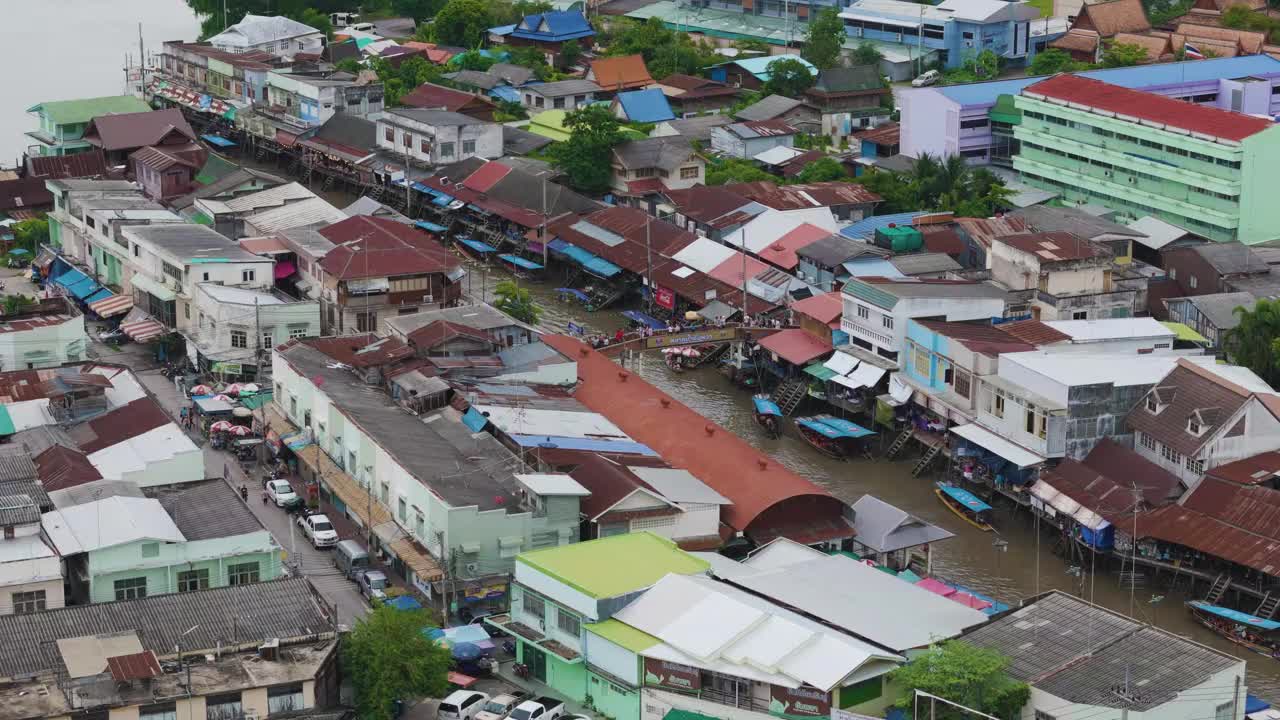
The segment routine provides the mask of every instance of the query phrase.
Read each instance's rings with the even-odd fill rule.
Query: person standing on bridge
[[[621,343],[624,341],[625,335],[624,331],[620,327],[616,332],[614,338],[614,343]]]

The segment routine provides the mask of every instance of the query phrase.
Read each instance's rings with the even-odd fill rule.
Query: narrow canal
[[[957,534],[955,538],[936,545],[934,573],[1014,604],[1022,598],[1054,588],[1075,593],[1121,612],[1130,612],[1131,595],[1110,572],[1069,572],[1068,562],[1050,552],[1051,535],[1043,534],[1038,544],[1034,525],[1025,513],[997,515],[1000,545],[993,534],[983,533],[963,523],[941,505],[931,491],[931,479],[911,477],[912,461],[860,460],[842,463],[820,455],[792,433],[777,439],[767,439],[751,419],[749,396],[710,368],[674,374],[663,365],[660,354],[645,356],[635,369],[648,380],[850,503],[869,493]],[[142,20],[147,46],[158,49],[162,40],[195,38],[199,27],[183,0],[45,0],[13,3],[5,17],[11,27],[29,30],[13,34],[3,53],[13,65],[23,67],[10,85],[9,105],[0,109],[0,164],[8,164],[28,144],[23,134],[32,127],[25,108],[44,100],[115,94],[122,90],[124,54],[137,52],[137,23]],[[1280,663],[1244,651],[1193,623],[1183,606],[1186,596],[1149,585],[1132,592],[1132,615],[1248,660],[1250,692],[1280,701]],[[544,310],[541,324],[547,331],[564,331],[571,320],[593,332],[612,332],[625,322],[616,312],[585,313],[580,306],[558,302],[554,282],[524,284]],[[471,266],[470,292],[491,298],[494,284],[510,277],[500,269]],[[331,202],[343,207],[355,198],[337,193],[321,193]],[[49,45],[49,30],[57,31],[57,49]]]

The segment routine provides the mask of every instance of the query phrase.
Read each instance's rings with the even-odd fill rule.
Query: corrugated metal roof
[[[185,538],[161,504],[153,499],[116,496],[90,503],[65,508],[45,513],[42,519],[43,529],[61,555],[68,555],[108,548],[138,540],[147,539],[169,542],[183,542]]]

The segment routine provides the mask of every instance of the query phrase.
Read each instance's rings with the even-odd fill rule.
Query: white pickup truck
[[[544,696],[522,702],[513,709],[508,717],[512,720],[558,720],[565,712],[565,706],[562,700]]]
[[[500,694],[490,698],[476,714],[473,720],[504,720],[516,706],[528,697],[528,693],[521,691]]]

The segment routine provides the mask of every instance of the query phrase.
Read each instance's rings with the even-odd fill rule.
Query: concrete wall
[[[147,579],[147,596],[178,592],[178,573],[191,570],[208,570],[210,587],[222,587],[228,584],[227,566],[235,564],[257,563],[261,582],[280,577],[282,565],[282,550],[276,545],[269,532],[263,531],[234,537],[176,543],[139,541],[89,553],[87,567],[90,578],[90,597],[92,602],[110,602],[115,600],[114,584],[116,580],[143,577]],[[142,547],[156,544],[158,555],[144,558]]]
[[[1280,128],[1272,127],[1243,140],[1245,150],[1240,176],[1242,184],[1240,195],[1240,224],[1236,238],[1247,244],[1263,242],[1277,238],[1276,228],[1280,226],[1280,203],[1275,202],[1273,189],[1280,178]]]
[[[55,579],[34,582],[0,585],[0,615],[13,613],[13,593],[19,593],[45,591],[45,609],[51,610],[64,607],[65,603],[63,580],[61,576],[61,561],[57,556],[34,561],[21,561],[17,563],[5,563],[2,567],[6,571],[15,565],[31,563],[39,565],[40,577],[48,577],[51,573]]]
[[[902,119],[900,141],[900,152],[911,157],[920,157],[924,152],[939,158],[959,153],[960,105],[949,98],[936,88],[905,89],[894,96]]]
[[[1104,438],[1109,438],[1121,446],[1133,447],[1133,434],[1125,422],[1125,418],[1134,405],[1145,396],[1152,384],[1135,385],[1116,387],[1109,383],[1093,385],[1071,387],[1068,391],[1068,413],[1066,425],[1066,457],[1081,460]]]
[[[77,313],[61,323],[12,332],[0,333],[0,370],[12,370],[53,367],[69,362],[76,362],[83,359],[87,343],[83,316]]]
[[[617,685],[608,678],[591,671],[589,664],[587,675],[587,692],[591,698],[591,705],[599,715],[616,720],[640,720],[640,690]]]
[[[586,645],[584,653],[589,663],[610,675],[633,685],[641,683],[640,660],[636,653],[587,630],[585,634]]]
[[[432,126],[400,115],[388,114],[377,120],[376,140],[378,147],[402,157],[407,151],[410,157],[431,164],[451,163],[473,157],[493,159],[503,156],[502,127],[494,123],[477,122],[465,125]],[[464,152],[464,144],[473,141],[475,145],[473,152]],[[445,143],[452,144],[451,154],[443,153]],[[388,129],[392,130],[394,140],[388,140],[386,134]],[[404,144],[406,136],[410,138],[409,145]],[[425,139],[428,143],[425,151],[422,144]]]

